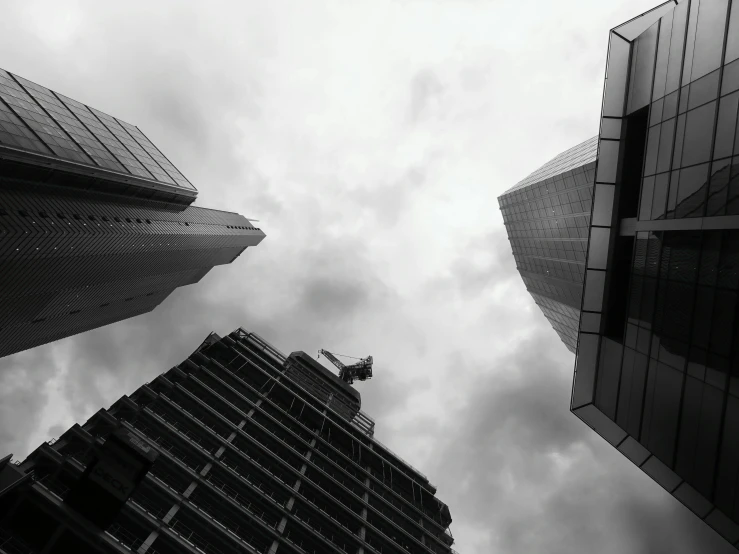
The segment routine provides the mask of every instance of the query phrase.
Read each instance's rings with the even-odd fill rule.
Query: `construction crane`
[[[355,379],[363,381],[372,377],[372,369],[373,359],[371,355],[365,358],[353,358],[361,361],[350,365],[346,365],[336,358],[334,354],[322,349],[318,351],[318,359],[322,354],[339,369],[339,377],[348,384],[352,384]],[[351,356],[344,356],[352,358]]]

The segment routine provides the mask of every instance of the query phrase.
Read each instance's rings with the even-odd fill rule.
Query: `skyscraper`
[[[571,353],[576,351],[580,307],[585,266],[585,256],[590,216],[598,137],[594,137],[561,153],[505,192],[498,199],[517,268],[530,294]]]
[[[191,206],[198,192],[138,128],[22,78],[0,69],[0,357],[153,310],[177,287],[198,282],[213,266],[230,263],[248,247],[258,245],[265,235],[239,214]]]
[[[453,540],[447,528],[452,520],[447,506],[435,497],[436,490],[427,478],[374,438],[374,422],[361,411],[361,394],[302,351],[285,356],[253,333],[239,329],[222,338],[212,333],[187,360],[90,418],[83,426],[75,425],[56,440],[41,445],[21,463],[6,463],[0,470],[0,552],[132,552],[164,554],[201,551],[207,554],[246,552],[273,553],[450,553]]]
[[[739,0],[683,0],[664,4],[611,30],[607,66],[585,265],[571,410],[581,419],[731,543],[739,547],[739,140],[737,125],[739,102]]]

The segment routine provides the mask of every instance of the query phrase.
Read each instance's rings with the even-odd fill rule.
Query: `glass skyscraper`
[[[739,547],[739,138],[736,127],[739,102],[739,1],[724,0],[686,0],[666,3],[611,30],[587,248],[571,409],[580,418],[732,544]]]
[[[0,357],[153,310],[176,288],[198,282],[213,266],[230,263],[248,247],[258,245],[265,235],[239,214],[191,206],[197,195],[195,188],[138,128],[32,82],[0,69]]]
[[[518,270],[530,294],[569,350],[576,353],[579,315],[585,266],[585,258],[591,207],[598,137],[594,137],[563,152],[508,190],[498,199]]]
[[[11,554],[60,553],[234,554],[239,553],[325,554],[331,552],[366,554],[450,554],[453,540],[448,529],[451,519],[448,507],[435,496],[436,490],[429,480],[375,438],[373,421],[361,411],[361,394],[301,350],[285,356],[254,333],[239,329],[222,338],[213,333],[186,360],[93,416],[84,425],[75,425],[57,439],[41,445],[23,461],[0,460],[0,551]]]

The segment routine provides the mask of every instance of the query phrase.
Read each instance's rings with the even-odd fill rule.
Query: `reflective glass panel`
[[[630,113],[647,105],[650,99],[659,25],[659,21],[647,29],[634,43],[632,57],[632,71],[629,95],[629,104],[627,113]]]
[[[687,166],[703,162],[710,159],[710,154],[714,123],[716,102],[712,102],[687,113],[687,117],[682,159],[682,166]]]
[[[666,78],[672,27],[673,11],[664,16],[661,20],[658,43],[657,56],[654,79],[653,99],[658,99],[663,97],[665,93]]]
[[[729,63],[739,58],[739,2],[732,2],[729,26],[726,47],[726,51],[724,63]]]
[[[719,68],[724,40],[724,32],[729,0],[701,0],[698,13],[693,58],[691,81],[696,80]]]
[[[733,147],[737,118],[737,113],[739,105],[739,91],[724,97],[720,101],[713,158],[721,158],[731,156],[733,151]]]
[[[704,208],[706,193],[708,164],[699,165],[680,170],[678,194],[675,218],[696,217],[700,217],[704,215]]]
[[[668,68],[666,80],[666,94],[676,91],[680,85],[680,78],[687,17],[688,2],[683,2],[674,9],[673,22],[670,44],[670,50],[668,62]]]

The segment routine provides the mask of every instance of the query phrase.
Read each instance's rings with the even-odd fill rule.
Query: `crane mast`
[[[373,360],[372,355],[362,359],[358,362],[350,365],[347,365],[340,361],[335,355],[328,351],[322,349],[318,351],[318,359],[322,354],[339,369],[339,377],[346,383],[351,384],[357,379],[363,381],[372,377],[372,366]]]

